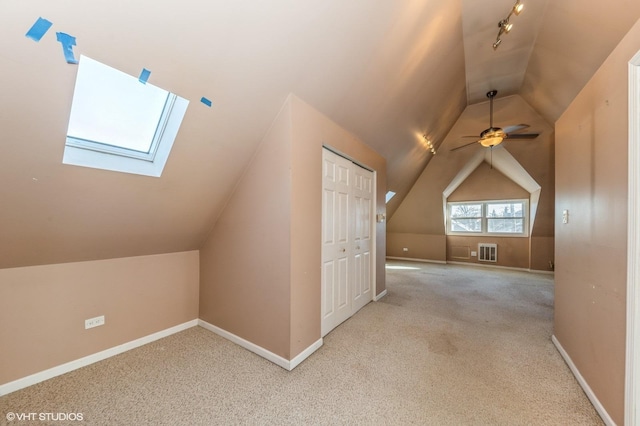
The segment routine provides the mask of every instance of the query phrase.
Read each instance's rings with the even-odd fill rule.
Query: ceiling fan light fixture
[[[498,127],[494,127],[493,122],[493,101],[497,94],[497,90],[490,90],[486,95],[489,99],[489,127],[480,133],[480,138],[472,142],[450,149],[453,151],[478,143],[485,148],[490,148],[499,145],[506,139],[533,139],[539,136],[539,133],[532,133],[528,134],[520,133],[512,133],[531,127],[527,124],[521,124],[508,126],[504,128]],[[474,136],[464,136],[467,137],[476,137]]]
[[[490,127],[490,128],[482,132],[479,142],[483,147],[492,147],[500,144],[507,136],[505,132],[500,128],[494,127]]]
[[[492,147],[498,145],[503,142],[503,137],[501,136],[494,136],[490,137],[484,138],[480,140],[480,144],[484,147]]]

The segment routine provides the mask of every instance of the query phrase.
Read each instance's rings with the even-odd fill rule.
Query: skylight
[[[386,203],[388,203],[396,194],[396,193],[392,191],[388,191],[386,194]]]
[[[187,107],[188,101],[173,94],[85,56],[81,56],[78,69],[69,122],[63,163],[109,170],[160,177]]]

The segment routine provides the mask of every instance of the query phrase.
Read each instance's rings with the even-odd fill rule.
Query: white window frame
[[[385,203],[388,203],[396,194],[396,192],[392,191],[388,191],[386,194],[385,199]]]
[[[473,201],[447,202],[446,215],[446,235],[461,236],[488,236],[511,237],[528,237],[529,233],[528,227],[529,219],[529,199],[508,199],[506,200],[483,200]],[[487,215],[488,209],[488,205],[497,203],[523,203],[523,232],[519,233],[510,233],[488,232],[488,223],[490,218]],[[451,207],[459,205],[476,205],[481,204],[481,231],[477,232],[451,231]]]
[[[65,164],[149,176],[160,177],[167,161],[175,139],[185,114],[189,101],[169,92],[160,117],[148,152],[125,148],[105,143],[67,136],[64,151],[63,160]]]
[[[177,97],[176,94],[168,93],[152,142],[148,151],[142,151],[120,147],[104,143],[75,137],[67,135],[66,141],[66,145],[105,153],[129,157],[153,162],[157,153],[158,148],[163,139],[164,132],[166,128],[175,102]]]

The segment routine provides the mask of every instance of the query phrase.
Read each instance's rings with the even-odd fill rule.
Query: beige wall
[[[496,169],[491,167],[490,163],[482,162],[471,174],[466,180],[459,185],[448,198],[448,202],[504,199],[528,199],[530,195],[529,192],[514,182],[508,177]]]
[[[622,424],[624,405],[626,295],[627,196],[628,92],[628,62],[640,49],[640,20],[635,25],[556,123],[556,257],[555,334],[599,400],[616,423]],[[569,223],[563,225],[561,216],[564,209],[569,210]]]
[[[386,189],[385,160],[370,148],[295,96],[289,96],[201,250],[201,279],[200,318],[289,360],[293,358],[320,338],[321,254],[321,161],[323,144],[329,145],[376,171],[378,187],[377,212],[384,213],[384,194]],[[384,290],[384,264],[385,224],[380,222],[377,226],[377,294]]]
[[[327,146],[375,172],[376,186],[375,213],[386,214],[385,200],[386,186],[386,162],[384,158],[353,135],[339,126],[297,97],[292,97],[293,131],[293,179],[292,266],[292,348],[296,348],[295,354],[305,348],[300,333],[306,323],[308,329],[313,329],[316,336],[320,337],[320,317],[321,227],[322,147]],[[386,222],[375,223],[376,252],[375,295],[385,290],[385,266]]]
[[[287,101],[267,133],[206,241],[201,249],[200,318],[289,360],[290,338],[291,222],[291,104]]]
[[[446,260],[458,262],[484,264],[528,269],[530,251],[529,238],[509,237],[498,237],[446,236]],[[491,167],[488,163],[484,162],[448,197],[448,201],[465,201],[511,199],[529,199],[530,193],[518,185],[502,173]],[[469,255],[473,251],[478,251],[478,243],[498,244],[497,263],[479,262],[478,257]]]
[[[0,269],[0,385],[27,376],[198,318],[198,251],[168,254],[7,269]],[[84,330],[84,319],[105,315],[105,326]]]
[[[553,151],[554,137],[552,128],[518,95],[497,99],[494,103],[494,124],[500,126],[524,122],[532,125],[528,131],[541,133],[535,140],[507,140],[503,145],[542,188],[534,227],[530,238],[496,238],[477,240],[470,238],[445,236],[443,208],[443,192],[481,146],[476,145],[451,152],[451,149],[469,142],[461,136],[477,134],[488,126],[489,104],[485,103],[468,106],[438,149],[438,153],[430,162],[389,221],[387,256],[443,261],[448,259],[465,262],[476,262],[475,259],[453,259],[450,254],[453,248],[449,245],[476,247],[478,242],[497,242],[504,247],[499,247],[499,266],[550,270],[549,262],[554,260],[553,239],[554,180],[553,175],[554,160]],[[529,193],[497,170],[484,162],[449,196],[449,201],[463,201],[485,199],[529,198]]]
[[[446,239],[445,235],[431,235],[408,233],[396,233],[389,232],[387,235],[387,255],[391,257],[399,257],[440,262],[446,262]]]
[[[481,264],[485,265],[527,269],[529,268],[529,238],[500,237],[486,237],[446,236],[447,250],[447,261]],[[497,244],[497,262],[492,262],[478,261],[478,256],[471,256],[472,251],[478,252],[478,243]]]

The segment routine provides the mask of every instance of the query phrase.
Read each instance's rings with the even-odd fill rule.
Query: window
[[[500,201],[464,202],[453,202],[447,203],[447,235],[467,235],[471,234],[480,235],[527,236],[528,206],[527,200],[504,200]]]
[[[78,69],[67,134],[63,163],[109,170],[160,177],[187,108],[188,101],[160,88],[147,83],[142,83],[138,79],[85,56],[81,56]]]
[[[449,216],[450,218],[450,230],[453,232],[478,233],[482,233],[482,204],[451,204]]]
[[[388,191],[386,194],[386,200],[385,202],[387,203],[397,194],[393,191]]]

